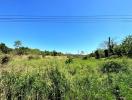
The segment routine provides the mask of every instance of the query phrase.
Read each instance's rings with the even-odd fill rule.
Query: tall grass
[[[130,59],[125,58],[109,59],[102,59],[98,60],[94,59],[82,60],[78,58],[79,59],[74,59],[71,63],[67,64],[65,63],[66,59],[52,58],[45,58],[43,59],[34,59],[28,60],[26,59],[12,60],[5,66],[1,68],[0,75],[0,99],[3,100],[112,100],[116,99],[116,97],[113,91],[115,91],[116,86],[118,86],[120,90],[120,95],[123,99],[130,100],[132,99],[132,72],[131,74],[132,68],[132,60]],[[117,63],[126,67],[128,71],[122,72],[122,71],[118,73],[110,73],[110,78],[112,82],[113,83],[109,84],[109,79],[106,73],[103,73],[101,69],[102,69],[105,63],[112,61],[113,61]]]

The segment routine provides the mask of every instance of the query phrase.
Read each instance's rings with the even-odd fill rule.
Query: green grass
[[[46,100],[50,99],[57,100],[69,100],[113,100],[117,97],[113,94],[114,88],[117,84],[120,88],[120,95],[126,100],[132,100],[132,59],[127,58],[107,59],[93,59],[83,60],[79,58],[75,58],[72,63],[69,64],[65,64],[65,62],[66,58],[53,57],[49,58],[35,59],[30,60],[24,59],[13,59],[6,65],[0,68],[0,96],[1,100]],[[112,80],[112,84],[108,84],[108,78],[107,74],[101,72],[101,68],[102,68],[105,62],[109,62],[110,61],[114,61],[127,66],[127,71],[123,72],[115,73],[111,73],[110,76]]]

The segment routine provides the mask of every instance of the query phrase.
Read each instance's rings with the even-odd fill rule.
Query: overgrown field
[[[65,62],[67,58],[65,57],[46,57],[44,58],[31,59],[27,59],[15,58],[10,60],[8,64],[1,65],[0,70],[0,100],[117,100],[132,100],[132,59],[127,58],[105,59],[98,59],[98,60],[90,58],[86,60],[82,60],[81,58],[76,58],[72,60],[74,61],[67,63]]]

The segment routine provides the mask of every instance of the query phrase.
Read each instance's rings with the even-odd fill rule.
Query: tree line
[[[102,58],[117,57],[127,56],[128,57],[132,57],[132,35],[128,35],[130,36],[125,37],[120,44],[118,44],[112,39],[110,38],[112,37],[107,38],[109,39],[102,44],[106,47],[102,49],[103,48],[100,48],[96,50],[95,51],[95,52],[88,54],[88,57],[95,57],[97,59]],[[62,52],[58,52],[54,50],[52,51],[47,51],[49,50],[42,51],[38,49],[34,49],[27,47],[25,47],[23,46],[21,41],[18,40],[14,42],[14,48],[9,48],[8,45],[7,47],[5,43],[0,43],[0,53],[7,54],[23,55],[38,55],[46,56],[48,55],[53,56],[57,56],[66,55],[67,57],[67,54],[63,54]],[[87,56],[81,55],[74,55],[75,57],[78,56],[76,57],[80,56],[79,57],[83,56],[85,60],[86,58],[87,60]]]
[[[107,42],[106,40],[104,43],[104,44],[106,48],[104,49],[105,48],[101,49],[98,49],[94,52],[89,54],[90,57],[95,57],[97,59],[101,58],[114,57],[122,57],[123,56],[132,57],[132,35],[128,35],[130,36],[125,37],[120,44],[117,44],[114,40],[109,37]]]
[[[63,53],[55,51],[56,50],[50,51],[46,51],[48,50],[42,51],[38,49],[34,49],[27,47],[22,46],[22,42],[18,40],[16,42],[15,40],[13,47],[14,45],[14,48],[10,48],[4,43],[0,43],[0,53],[4,54],[8,54],[21,55],[31,55],[29,54],[34,55],[40,55],[44,56],[48,55],[55,56],[59,56],[63,55]]]

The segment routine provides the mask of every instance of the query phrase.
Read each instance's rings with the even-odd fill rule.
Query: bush
[[[38,55],[33,55],[35,56],[30,55],[29,57],[28,55],[28,60],[36,59],[40,59],[40,56]]]
[[[132,58],[132,50],[129,50],[128,53],[128,57]]]
[[[3,56],[2,58],[1,56],[0,63],[3,64],[1,65],[6,64],[10,61],[10,57],[8,56]]]
[[[105,50],[104,51],[105,57],[109,57],[109,54],[107,49]]]
[[[115,59],[120,57],[117,55],[113,55],[108,58],[110,59]]]
[[[73,58],[68,58],[65,62],[65,64],[69,64],[73,62]]]
[[[101,58],[100,57],[98,50],[96,50],[95,53],[95,58],[97,59]]]
[[[127,70],[126,69],[125,65],[112,61],[108,61],[110,62],[107,62],[104,64],[102,69],[100,70],[104,73],[113,73],[111,72],[119,73],[121,71]]]
[[[49,73],[49,77],[52,83],[51,88],[52,86],[52,89],[49,93],[48,99],[51,100],[62,100],[62,97],[63,99],[65,95],[63,94],[67,94],[65,93],[69,90],[69,86],[67,80],[63,74],[56,68],[55,69],[51,69]]]
[[[31,60],[35,58],[32,56],[28,56],[28,60]]]
[[[3,43],[1,43],[0,46],[0,51],[5,54],[9,53],[10,49]]]
[[[81,59],[83,60],[87,60],[88,58],[89,57],[85,56]]]
[[[121,94],[121,91],[119,86],[118,85],[114,87],[116,88],[113,89],[113,94],[115,95],[116,99],[117,100],[124,100],[124,98]]]
[[[120,45],[119,45],[115,47],[114,48],[114,55],[118,55],[120,58],[122,55],[122,50]]]

